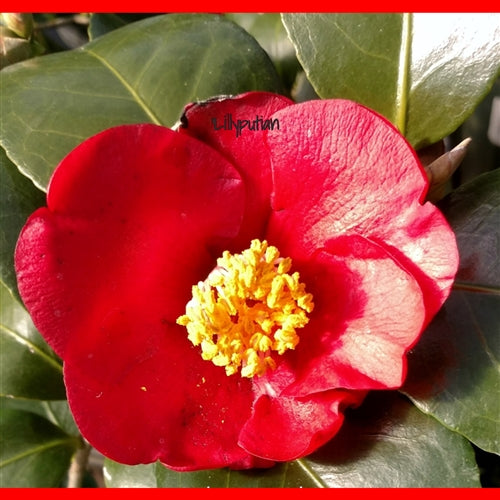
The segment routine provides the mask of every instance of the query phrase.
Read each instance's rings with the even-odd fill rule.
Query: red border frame
[[[403,2],[395,0],[385,0],[376,6],[367,0],[362,0],[349,4],[345,1],[332,3],[323,1],[316,4],[294,0],[284,1],[254,0],[246,6],[239,5],[232,0],[216,0],[209,4],[199,1],[182,2],[183,8],[179,9],[158,1],[140,3],[141,11],[134,9],[137,5],[128,4],[122,0],[88,1],[80,3],[71,3],[59,0],[51,0],[46,2],[3,0],[1,8],[2,12],[54,12],[65,13],[88,12],[105,12],[122,13],[145,12],[149,13],[180,12],[192,13],[199,12],[219,13],[232,12],[343,12],[347,13],[386,12],[464,12],[468,13],[487,12],[500,12],[498,4],[490,0],[479,2],[470,2],[466,5],[453,1],[418,0]],[[274,497],[286,496],[287,499],[295,495],[320,497],[326,495],[334,495],[334,500],[342,499],[365,494],[372,500],[389,500],[393,498],[408,500],[421,500],[423,496],[437,498],[443,494],[465,495],[469,498],[497,498],[498,490],[485,488],[468,489],[462,488],[449,489],[445,488],[396,488],[392,489],[378,488],[367,488],[366,492],[361,488],[339,489],[332,493],[329,489],[260,488],[256,489],[235,488],[225,489],[209,488],[205,489],[199,488],[180,489],[174,488],[167,494],[180,495],[202,493],[204,497],[217,499],[226,498],[234,499],[236,489],[238,500],[255,499],[256,494],[268,493]],[[115,496],[121,500],[139,495],[156,496],[164,500],[166,492],[161,489],[131,489],[97,488],[72,490],[68,489],[49,489],[35,488],[37,494],[48,494],[55,500],[61,496],[70,495],[74,498],[89,494],[98,498],[102,495]],[[17,498],[23,488],[4,488],[0,488],[4,499]]]
[[[353,3],[344,1],[330,2],[298,2],[298,0],[278,1],[255,0],[245,5],[238,4],[233,0],[217,0],[207,3],[200,0],[181,2],[182,9],[157,0],[140,3],[140,12],[160,13],[165,12],[308,12],[475,12],[492,12],[499,11],[499,5],[491,0],[486,0],[466,3],[448,0],[438,2],[430,0],[414,0],[403,2],[395,0],[385,0],[374,4],[368,0],[358,0]],[[1,8],[3,12],[58,12],[62,13],[77,12],[120,12],[125,13],[136,12],[137,4],[114,0],[107,0],[101,1],[93,0],[73,3],[60,0],[50,0],[46,2],[3,0]]]

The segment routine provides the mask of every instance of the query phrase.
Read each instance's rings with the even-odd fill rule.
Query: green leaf
[[[500,14],[374,14],[283,14],[283,21],[297,52],[298,57],[317,93],[323,98],[347,98],[361,103],[381,113],[399,128],[416,149],[437,142],[455,130],[472,112],[494,83],[500,69]]]
[[[45,204],[45,194],[36,188],[33,183],[19,172],[15,166],[7,157],[4,150],[0,147],[0,279],[15,297],[19,298],[16,278],[14,270],[14,250],[19,234],[29,215],[37,208]]]
[[[184,473],[179,473],[168,469],[160,464],[156,464],[156,475],[159,487],[174,487],[178,488],[189,487],[201,488],[205,487],[220,488],[236,488],[240,487],[251,488],[287,488],[291,487],[304,488],[321,488],[328,487],[316,473],[311,469],[306,461],[293,461],[278,465],[266,470],[257,469],[242,471],[236,471],[227,469],[199,471]]]
[[[176,488],[183,488],[187,487],[198,488],[218,488],[241,487],[249,488],[260,487],[325,487],[319,478],[314,477],[314,473],[308,470],[308,464],[297,461],[277,465],[270,469],[258,470],[235,471],[227,469],[206,470],[191,472],[177,472],[170,470],[158,463],[146,465],[129,466],[120,464],[106,458],[104,466],[104,475],[107,487]]]
[[[32,413],[2,407],[0,415],[0,434],[2,442],[0,449],[0,483],[2,487],[56,487],[60,485],[69,466],[71,458],[79,444],[79,440],[66,434],[43,418]]]
[[[321,488],[340,487],[479,487],[479,474],[470,443],[459,435],[450,431],[431,418],[422,413],[396,392],[381,392],[371,394],[359,409],[349,411],[342,430],[331,442],[314,454],[306,458],[278,465],[266,470],[236,471],[225,469],[191,472],[174,472],[158,464],[131,467],[106,461],[105,472],[108,487],[258,487],[317,487]]]
[[[133,466],[123,465],[106,458],[105,457],[103,471],[105,483],[108,488],[154,488],[158,486],[155,472],[156,464],[139,465]]]
[[[312,468],[332,487],[479,487],[479,474],[472,447],[469,442],[457,434],[450,431],[433,419],[423,414],[395,391],[376,393],[372,392],[360,409],[348,412],[345,423],[339,434],[326,446],[308,459]]]
[[[4,407],[16,410],[28,411],[43,417],[59,428],[67,434],[73,436],[79,436],[80,434],[72,415],[66,400],[54,400],[46,401],[27,399],[0,397],[1,404]]]
[[[225,16],[232,20],[242,27],[253,36],[270,57],[274,64],[287,89],[290,89],[301,66],[297,59],[294,47],[289,38],[282,22],[280,14],[276,13],[232,13]]]
[[[479,176],[475,179],[465,184],[448,196],[440,206],[455,233],[460,256],[460,264],[456,279],[455,288],[465,290],[479,290],[500,294],[500,224],[500,169]]]
[[[93,40],[109,32],[121,27],[125,26],[127,22],[117,14],[109,13],[94,13],[96,14],[91,14],[89,22],[88,32],[90,40]]]
[[[0,286],[0,395],[18,398],[38,399],[42,400],[59,399],[65,399],[65,389],[63,381],[61,363],[48,346],[35,328],[28,313],[11,295],[1,283]]]
[[[154,16],[156,14],[136,13],[121,13],[117,14],[113,13],[95,13],[90,14],[88,32],[90,40],[93,40],[109,32],[124,26],[130,23]]]
[[[494,126],[495,107],[500,99],[500,78],[498,78],[489,93],[476,108],[473,113],[461,126],[457,132],[453,137],[453,141],[457,143],[470,137],[471,141],[467,153],[462,162],[460,168],[454,176],[454,180],[457,186],[469,181],[482,174],[494,170],[500,166],[499,147],[499,139],[495,140],[493,136],[497,133],[498,129]]]
[[[42,401],[41,404],[44,417],[64,431],[67,435],[79,436],[80,434],[75,422],[67,401],[63,400],[64,401]]]
[[[454,289],[443,308],[425,332],[409,357],[409,375],[404,391],[422,411],[432,415],[448,427],[465,436],[479,447],[487,451],[500,454],[500,336],[500,225],[500,170],[482,175],[458,189],[446,198],[442,208],[456,234],[460,257],[460,267]]]
[[[171,126],[179,119],[183,108],[189,102],[206,99],[218,94],[235,94],[252,90],[280,91],[282,87],[274,66],[265,52],[246,31],[219,15],[171,14],[146,19],[115,30],[78,49],[50,55],[11,66],[2,71],[0,141],[12,161],[40,187],[45,188],[54,168],[68,152],[85,139],[102,130],[118,124],[148,122]]]

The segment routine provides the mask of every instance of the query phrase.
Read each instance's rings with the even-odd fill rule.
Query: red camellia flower
[[[256,92],[187,106],[178,131],[150,124],[116,126],[84,141],[61,162],[50,181],[46,205],[30,217],[20,236],[15,257],[20,293],[40,332],[64,362],[64,374],[69,404],[83,436],[107,457],[127,465],[157,461],[178,470],[264,467],[307,455],[332,438],[341,426],[345,407],[359,405],[369,389],[400,388],[406,373],[405,355],[446,299],[456,272],[458,257],[454,235],[439,211],[424,200],[428,182],[413,150],[389,122],[365,107],[346,100],[319,100],[296,104],[275,94]]]

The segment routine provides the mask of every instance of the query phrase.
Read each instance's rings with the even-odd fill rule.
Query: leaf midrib
[[[412,39],[412,19],[413,14],[405,12],[402,16],[401,41],[399,58],[397,82],[396,93],[396,114],[394,123],[402,135],[406,135],[407,116],[410,85],[411,57]]]
[[[159,119],[152,110],[148,107],[144,101],[131,85],[127,81],[119,71],[114,67],[104,58],[97,53],[87,47],[84,51],[96,59],[116,77],[118,81],[122,84],[126,91],[130,93],[133,99],[143,110],[149,118],[153,123],[159,125],[163,125]]]
[[[51,441],[48,443],[31,448],[26,451],[13,456],[1,462],[0,463],[0,468],[4,467],[29,456],[37,454],[47,450],[53,448],[63,445],[73,445],[74,441],[76,445],[76,439],[72,437]]]
[[[60,363],[42,350],[37,346],[33,343],[15,331],[5,325],[0,323],[0,330],[3,330],[5,333],[16,341],[25,346],[31,351],[33,351],[42,358],[42,360],[49,364],[53,367],[57,369],[62,374],[62,367]]]
[[[314,471],[308,464],[305,459],[296,459],[295,461],[301,468],[308,477],[315,483],[316,487],[321,488],[328,488],[328,486]]]

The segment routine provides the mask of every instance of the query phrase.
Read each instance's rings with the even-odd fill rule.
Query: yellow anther
[[[204,281],[193,286],[191,299],[186,306],[186,314],[179,317],[177,323],[187,328],[188,338],[195,346],[201,346],[203,360],[211,360],[217,366],[224,366],[227,375],[232,375],[241,370],[241,377],[251,377],[264,374],[267,369],[276,368],[273,352],[281,356],[286,350],[295,348],[299,341],[296,330],[305,326],[309,320],[306,314],[312,311],[314,306],[311,294],[305,292],[305,285],[299,282],[299,273],[287,274],[292,265],[291,258],[280,258],[278,248],[268,245],[266,241],[252,240],[250,248],[234,256],[226,250],[217,261],[217,265]]]

